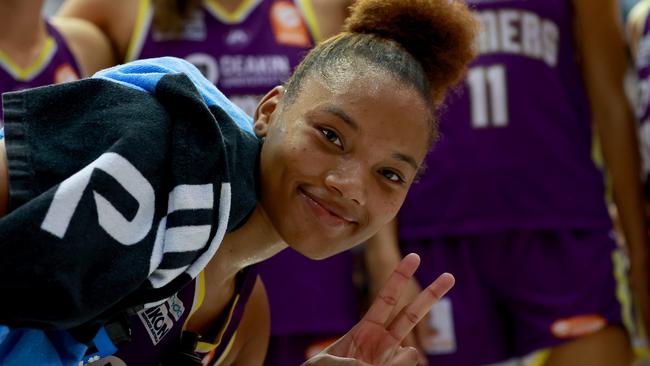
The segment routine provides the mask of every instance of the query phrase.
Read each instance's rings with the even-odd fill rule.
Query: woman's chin
[[[294,244],[290,243],[288,245],[293,249],[304,256],[314,260],[321,260],[332,256],[338,253],[340,251],[328,246],[327,244],[307,243],[302,242]],[[331,243],[328,245],[331,246]]]

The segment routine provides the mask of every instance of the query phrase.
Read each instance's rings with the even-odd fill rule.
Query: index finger
[[[401,342],[411,331],[424,316],[428,313],[430,308],[437,302],[453,287],[455,280],[451,274],[447,273],[443,273],[417,296],[413,302],[403,308],[391,323],[387,329],[393,337]]]
[[[413,275],[420,263],[420,258],[416,253],[411,253],[403,258],[379,292],[376,299],[373,302],[370,308],[362,320],[364,320],[383,325],[389,318],[393,310],[397,304],[404,286]]]

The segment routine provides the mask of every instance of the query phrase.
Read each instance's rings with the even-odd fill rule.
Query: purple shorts
[[[597,331],[608,325],[622,325],[624,308],[617,297],[617,291],[628,294],[625,279],[625,258],[608,230],[513,231],[488,234],[446,237],[430,241],[401,242],[404,253],[417,252],[422,258],[422,264],[416,275],[421,284],[428,284],[442,272],[451,272],[456,278],[456,284],[444,301],[432,307],[430,325],[439,333],[430,337],[425,344],[432,365],[443,366],[484,365],[530,354]]]

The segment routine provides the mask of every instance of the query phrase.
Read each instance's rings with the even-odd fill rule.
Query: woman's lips
[[[335,212],[329,209],[326,204],[321,201],[317,198],[313,196],[301,189],[298,190],[300,194],[317,218],[326,224],[332,226],[342,226],[351,223],[351,221],[344,218]]]

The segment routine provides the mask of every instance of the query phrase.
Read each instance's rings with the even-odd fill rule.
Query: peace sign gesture
[[[437,302],[454,284],[454,277],[448,273],[444,273],[425,289],[389,323],[389,318],[401,295],[402,288],[413,275],[420,263],[420,257],[416,254],[412,253],[404,257],[396,269],[391,275],[381,290],[366,314],[349,332],[320,354],[306,362],[303,366],[349,365],[362,366],[402,366],[415,365],[417,361],[417,351],[413,348],[399,346],[413,328],[427,313],[433,304]]]

